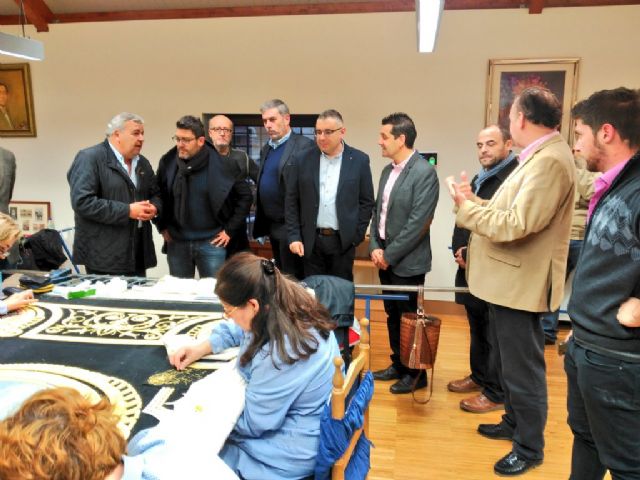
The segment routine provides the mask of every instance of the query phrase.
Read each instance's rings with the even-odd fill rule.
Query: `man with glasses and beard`
[[[237,179],[231,167],[205,139],[204,125],[197,117],[185,116],[176,122],[176,132],[173,138],[176,145],[161,158],[157,172],[164,212],[157,220],[157,227],[164,238],[170,275],[182,278],[194,278],[196,267],[200,278],[214,277],[226,258],[226,248],[232,236],[243,226],[252,201],[250,187],[245,181]]]

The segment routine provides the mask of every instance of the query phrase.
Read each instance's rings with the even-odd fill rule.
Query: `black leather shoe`
[[[506,424],[502,423],[496,424],[480,424],[477,430],[480,434],[488,438],[493,439],[497,439],[512,440],[513,432]]]
[[[415,378],[408,374],[405,374],[395,383],[390,387],[390,392],[393,394],[404,394],[411,393],[412,391],[415,380]],[[416,390],[421,389],[426,387],[428,382],[427,381],[426,375],[421,374],[421,377],[418,381],[416,385]]]
[[[497,462],[494,466],[494,472],[499,475],[504,476],[515,476],[520,475],[531,469],[536,467],[542,464],[542,460],[530,460],[523,457],[512,451]]]
[[[374,380],[379,380],[384,381],[395,380],[400,379],[401,376],[399,371],[391,364],[387,369],[379,370],[373,373]]]

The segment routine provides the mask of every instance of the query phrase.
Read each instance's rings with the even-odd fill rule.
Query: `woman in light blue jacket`
[[[238,367],[247,384],[244,410],[220,453],[223,460],[245,480],[300,479],[312,475],[317,454],[321,412],[329,397],[332,388],[333,358],[340,355],[329,313],[303,287],[282,275],[273,263],[248,253],[240,253],[231,258],[219,272],[215,291],[221,301],[226,317],[234,321],[221,322],[213,331],[208,341],[179,349],[169,359],[177,369],[182,369],[207,354],[219,352],[232,346],[241,346]],[[214,396],[224,392],[211,392]]]

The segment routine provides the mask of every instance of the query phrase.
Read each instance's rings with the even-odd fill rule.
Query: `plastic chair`
[[[343,376],[343,360],[339,356],[334,359],[335,370],[330,405],[325,409],[321,422],[320,444],[315,471],[315,480],[322,480],[330,478],[334,480],[363,480],[367,478],[370,465],[370,451],[371,443],[368,439],[369,404],[373,394],[373,377],[369,369],[370,355],[369,332],[369,321],[363,318],[360,322],[362,332],[357,354],[353,359],[347,373]]]

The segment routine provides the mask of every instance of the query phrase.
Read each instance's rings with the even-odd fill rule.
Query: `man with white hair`
[[[75,215],[74,261],[85,266],[87,273],[135,276],[145,276],[146,269],[156,266],[156,257],[152,237],[151,220],[161,211],[161,204],[157,182],[149,161],[139,154],[144,142],[144,121],[140,116],[124,112],[115,116],[108,124],[104,141],[94,146],[81,150],[76,156],[68,172],[67,177],[70,187],[71,202]]]

